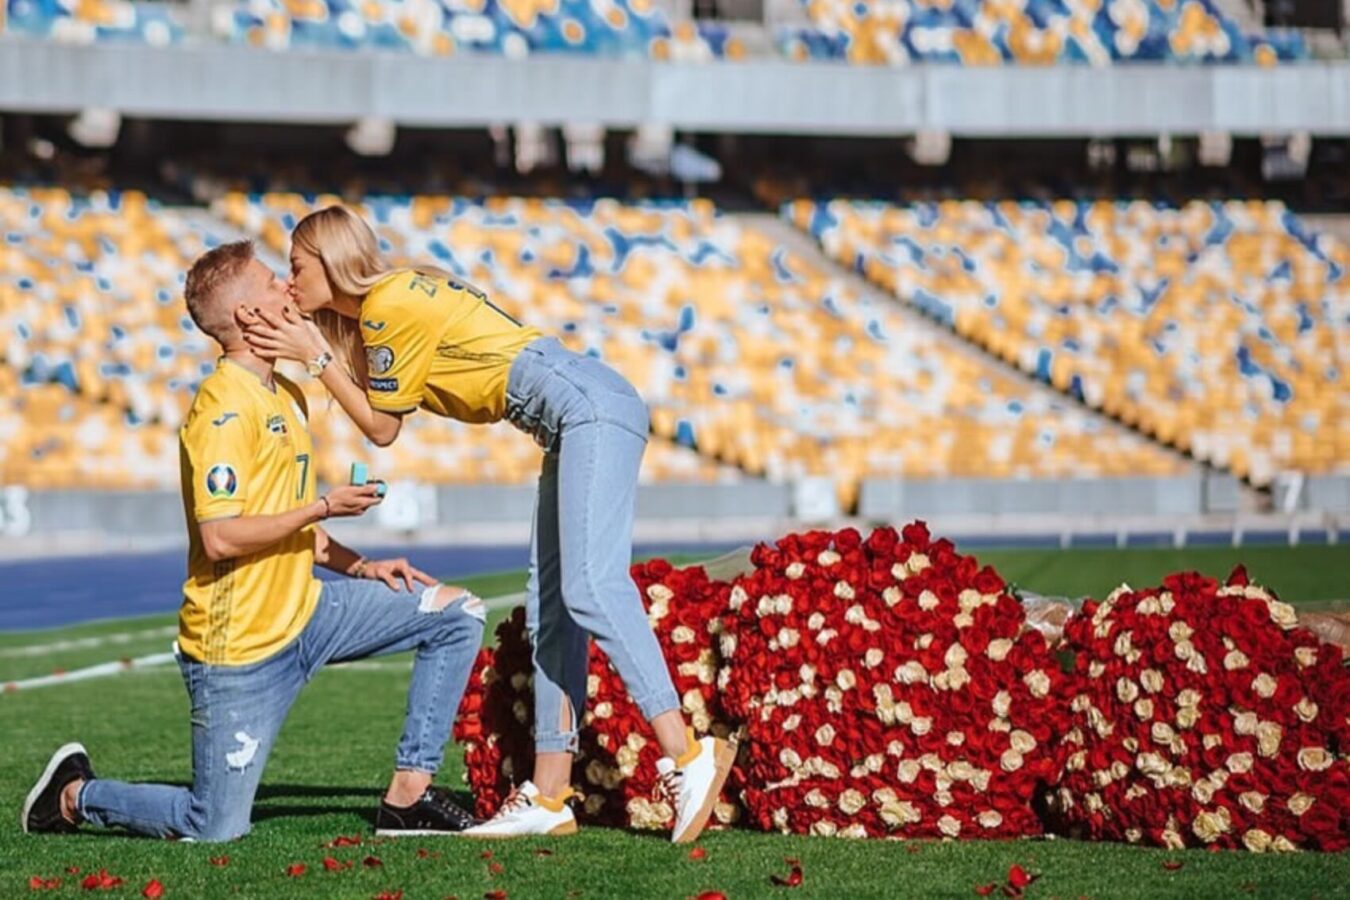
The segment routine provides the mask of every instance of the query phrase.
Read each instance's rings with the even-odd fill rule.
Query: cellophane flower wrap
[[[1025,613],[999,575],[914,523],[902,531],[880,527],[865,540],[854,529],[793,535],[754,551],[756,571],[733,584],[719,642],[725,663],[719,678],[725,710],[747,730],[741,775],[749,822],[764,829],[817,835],[976,838],[1036,835],[1043,830],[1032,801],[1059,777],[1060,740],[1067,722],[1065,675],[1040,632],[1024,629]]]
[[[666,828],[673,819],[673,805],[657,790],[656,761],[662,754],[652,731],[601,648],[591,641],[588,669],[587,706],[582,718],[573,782],[582,796],[577,812],[583,822],[637,828]],[[464,744],[467,775],[480,817],[494,814],[514,786],[528,778],[533,764],[533,667],[524,611],[518,608],[497,630],[497,647],[481,650],[467,688],[454,736]],[[701,567],[677,569],[660,559],[631,568],[647,613],[670,670],[685,715],[697,732],[728,736],[732,731],[720,706],[716,685],[716,639],[730,586],[709,580]],[[714,824],[730,824],[740,817],[739,807],[725,798],[735,793],[735,778],[714,811]]]
[[[1350,708],[1350,680],[1339,649],[1298,626],[1294,609],[1249,580],[1239,568],[1225,585],[1196,574],[1171,575],[1160,587],[1138,590],[1122,587],[1101,602],[1090,602],[1065,627],[1078,678],[1071,702],[1072,727],[1065,736],[1066,765],[1052,804],[1063,831],[1084,838],[1118,840],[1177,848],[1188,846],[1284,851],[1302,848],[1340,850],[1347,846],[1350,780],[1343,755],[1350,747],[1346,716]]]

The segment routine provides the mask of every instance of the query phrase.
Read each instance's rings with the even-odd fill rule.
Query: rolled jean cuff
[[[667,712],[681,710],[681,705],[678,697],[672,688],[662,688],[634,700],[643,715],[649,722],[657,716]]]
[[[85,811],[84,800],[85,794],[95,779],[86,779],[81,785],[77,792],[74,805],[75,812],[79,820],[89,821]]]
[[[562,732],[554,731],[548,732],[536,733],[534,742],[536,753],[577,753],[579,749],[578,731]]]
[[[440,767],[440,763],[431,763],[421,759],[400,756],[396,756],[395,770],[407,770],[414,771],[433,776],[437,773]]]

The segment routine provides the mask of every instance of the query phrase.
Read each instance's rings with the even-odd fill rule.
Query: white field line
[[[173,652],[164,652],[134,658],[111,661],[68,671],[0,683],[0,694],[4,694],[113,676],[131,671],[164,665],[174,661]],[[59,649],[83,648],[113,643],[127,643],[135,639],[176,635],[177,630],[174,626],[137,632],[126,632],[13,649],[32,652],[9,652],[11,656],[33,656]],[[410,664],[374,661],[358,661],[341,665],[333,668],[360,671],[402,671],[410,668]],[[513,607],[523,602],[526,594],[521,593],[491,598],[483,602],[489,610]]]
[[[44,644],[20,646],[0,649],[0,658],[38,657],[57,652],[81,649],[89,649],[109,645],[122,645],[155,638],[171,638],[177,635],[177,626],[165,626],[141,631],[118,632],[81,638],[60,640]]]
[[[5,682],[0,685],[0,693],[4,694],[44,687],[67,684],[112,676],[131,671],[159,666],[174,661],[174,654],[170,651],[129,659],[113,661],[64,672],[60,672],[37,677]]]

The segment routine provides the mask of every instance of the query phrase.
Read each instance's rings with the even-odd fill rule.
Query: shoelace
[[[428,788],[423,799],[445,817],[460,823],[472,821],[472,817],[451,799],[448,792],[441,788],[435,786]]]
[[[517,790],[513,790],[509,795],[498,812],[498,817],[511,813],[521,811],[533,805],[533,800],[528,796]]]
[[[657,787],[658,794],[661,798],[674,802],[678,800],[683,780],[683,772],[679,768],[658,776]]]

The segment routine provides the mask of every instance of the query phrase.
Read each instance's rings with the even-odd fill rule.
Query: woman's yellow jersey
[[[196,660],[215,665],[242,665],[262,660],[283,648],[303,630],[316,607],[322,585],[313,576],[315,536],[313,526],[305,528],[260,552],[214,563],[204,553],[199,523],[225,518],[281,514],[314,502],[316,489],[305,397],[296,386],[277,374],[275,391],[266,387],[255,373],[225,359],[203,382],[180,431],[181,483],[190,540],[187,577],[179,620],[179,650]]]
[[[537,329],[523,325],[490,302],[484,294],[459,282],[403,270],[386,276],[373,287],[361,305],[361,333],[366,351],[369,399],[374,408],[389,412],[408,412],[421,407],[439,415],[470,423],[489,423],[501,420],[505,414],[507,382],[510,366],[521,350],[542,335]]]

